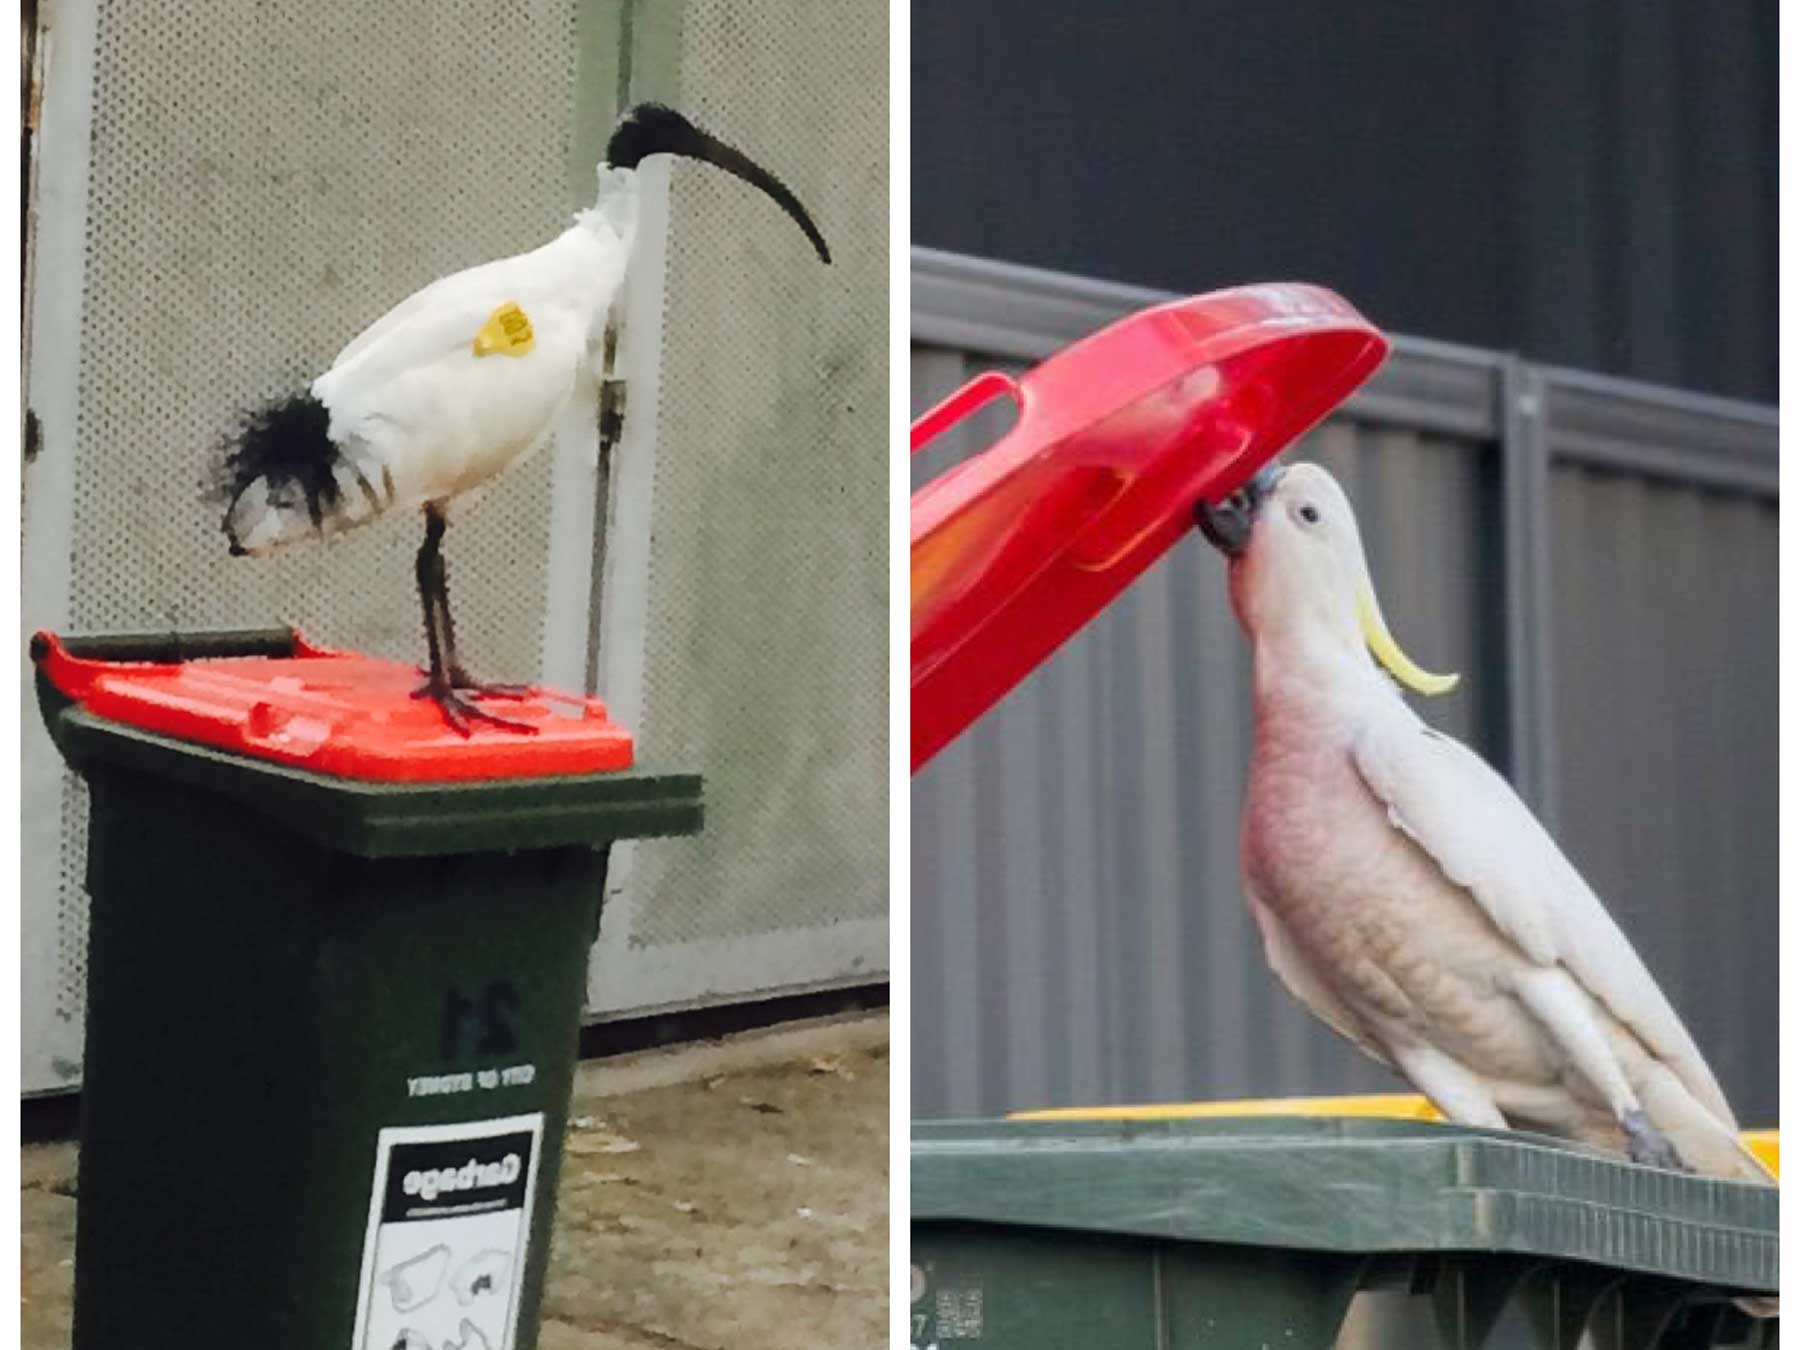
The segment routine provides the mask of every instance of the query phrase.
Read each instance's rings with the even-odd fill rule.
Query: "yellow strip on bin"
[[[1007,1118],[1022,1121],[1087,1120],[1161,1120],[1284,1115],[1364,1117],[1417,1120],[1442,1120],[1442,1114],[1423,1096],[1397,1093],[1238,1100],[1094,1107],[1049,1108],[1009,1112]],[[1779,1132],[1775,1128],[1744,1131],[1742,1141],[1773,1175],[1779,1176]]]
[[[1777,1129],[1758,1129],[1743,1132],[1742,1137],[1744,1143],[1765,1167],[1778,1178],[1780,1169],[1780,1156],[1779,1133]]]

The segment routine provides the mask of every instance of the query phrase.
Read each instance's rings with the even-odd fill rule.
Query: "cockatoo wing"
[[[1673,1008],[1599,899],[1503,777],[1462,744],[1427,727],[1401,704],[1372,718],[1353,743],[1353,761],[1360,776],[1387,809],[1391,821],[1433,858],[1448,879],[1467,890],[1492,920],[1533,962],[1564,967],[1668,1068],[1707,1110],[1735,1130],[1735,1121],[1721,1089]]]
[[[1271,968],[1286,989],[1315,1016],[1377,1061],[1393,1067],[1393,1061],[1361,1019],[1321,976],[1302,948],[1295,942],[1274,910],[1262,900],[1250,879],[1246,875],[1242,883],[1253,916],[1263,937],[1265,953]]]

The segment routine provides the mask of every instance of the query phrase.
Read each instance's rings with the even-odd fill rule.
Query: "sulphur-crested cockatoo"
[[[1231,602],[1253,649],[1255,737],[1241,832],[1241,878],[1271,966],[1291,993],[1335,1030],[1406,1077],[1450,1119],[1470,1126],[1530,1129],[1622,1152],[1643,1163],[1765,1183],[1771,1178],[1740,1142],[1731,1108],[1688,1032],[1602,903],[1505,780],[1465,746],[1425,725],[1389,678],[1427,696],[1447,691],[1456,678],[1424,673],[1393,642],[1377,603],[1351,505],[1331,474],[1314,464],[1265,470],[1225,503],[1195,510],[1202,532],[1229,557]]]
[[[383,515],[421,509],[427,530],[415,565],[429,652],[428,679],[418,692],[433,699],[459,732],[475,717],[531,732],[532,726],[498,716],[475,703],[473,693],[521,691],[478,683],[463,670],[457,655],[441,547],[450,501],[471,493],[542,446],[582,380],[595,380],[609,308],[623,283],[634,250],[640,161],[654,155],[683,156],[720,167],[763,191],[795,221],[826,263],[830,252],[812,219],[789,188],[765,169],[661,104],[639,104],[622,116],[607,144],[596,203],[552,241],[530,252],[473,267],[437,280],[391,309],[348,344],[306,390],[249,412],[226,442],[217,481],[231,553],[256,555],[360,526]]]

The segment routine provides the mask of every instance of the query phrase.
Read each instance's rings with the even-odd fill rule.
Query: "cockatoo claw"
[[[1683,1160],[1666,1137],[1652,1126],[1641,1108],[1623,1112],[1619,1123],[1627,1138],[1629,1155],[1632,1161],[1642,1165],[1689,1174],[1693,1171]]]

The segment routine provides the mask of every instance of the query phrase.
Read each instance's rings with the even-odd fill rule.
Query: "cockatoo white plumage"
[[[429,673],[420,693],[434,699],[459,732],[475,717],[530,731],[479,706],[469,694],[519,692],[473,681],[458,661],[441,550],[448,503],[529,457],[545,441],[582,380],[594,380],[608,312],[629,267],[636,233],[639,162],[663,153],[710,162],[761,189],[793,218],[827,264],[830,251],[805,208],[777,177],[664,106],[640,103],[622,117],[609,140],[595,204],[552,241],[530,252],[469,268],[434,282],[391,309],[348,344],[308,389],[248,413],[226,443],[217,480],[232,554],[264,554],[293,543],[350,530],[389,513],[423,509],[427,528],[416,569],[429,650]]]
[[[1405,657],[1389,634],[1376,600],[1351,505],[1335,480],[1316,464],[1266,469],[1226,503],[1196,508],[1200,528],[1229,557],[1231,599],[1254,652],[1255,739],[1240,840],[1243,884],[1272,968],[1292,994],[1335,1030],[1406,1077],[1451,1120],[1473,1126],[1530,1129],[1622,1152],[1641,1162],[1762,1183],[1771,1178],[1740,1141],[1731,1108],[1690,1035],[1615,921],[1505,779],[1467,748],[1423,723],[1382,670],[1420,693],[1443,693],[1455,679],[1427,674]]]

